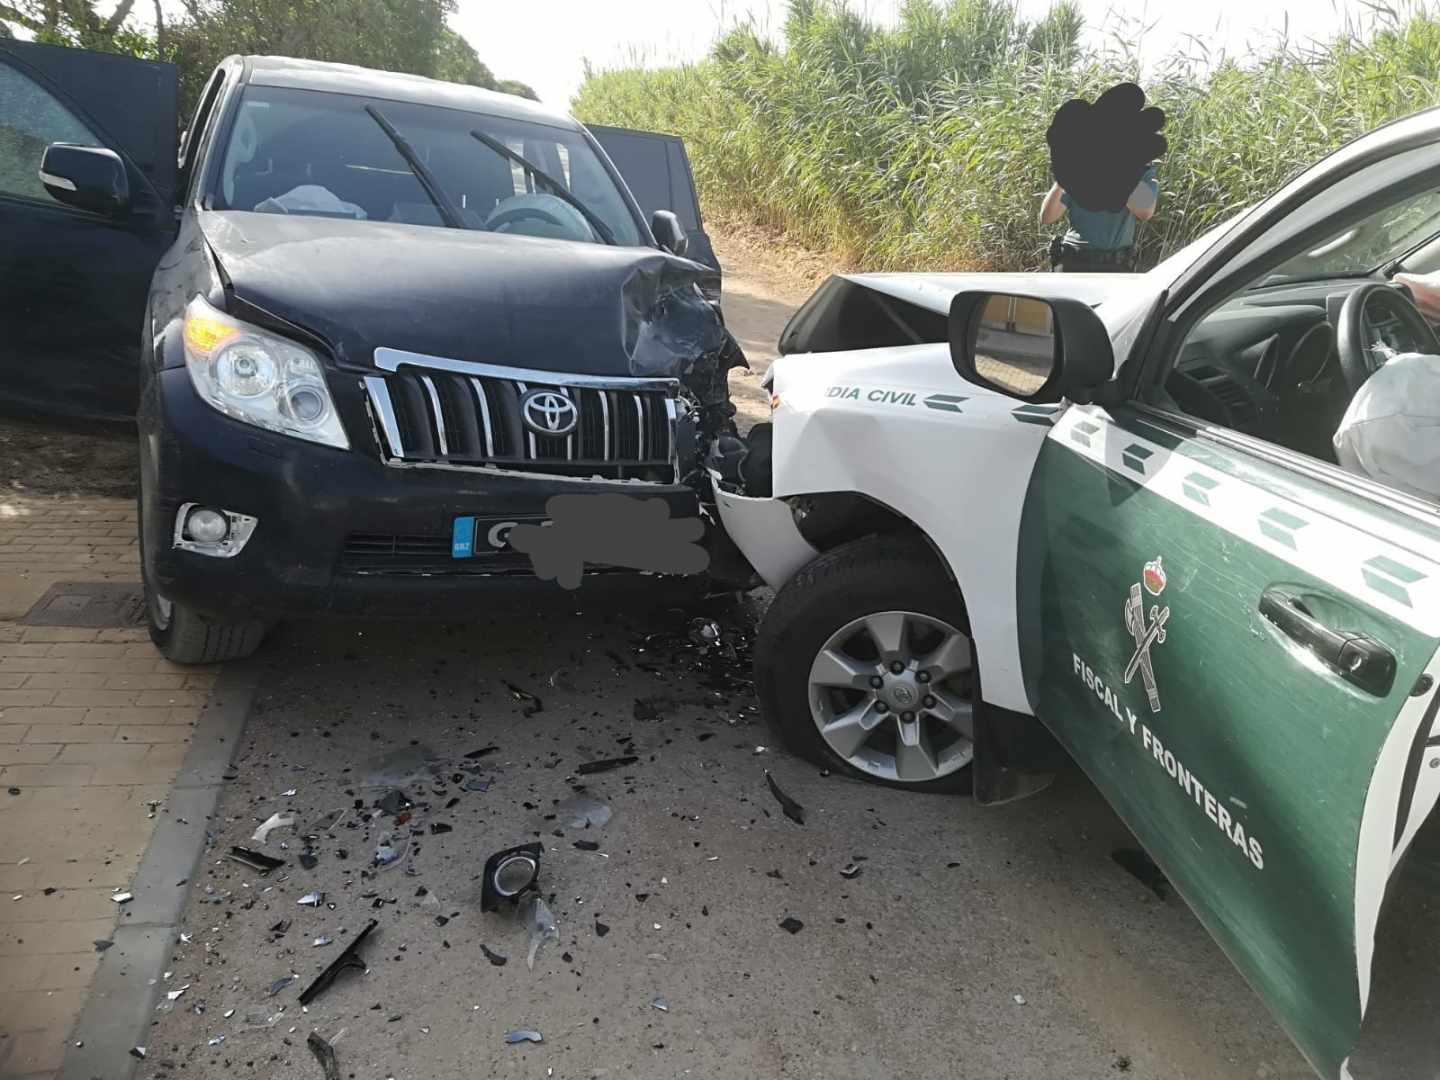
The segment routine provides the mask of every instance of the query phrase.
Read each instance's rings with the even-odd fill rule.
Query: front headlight
[[[344,449],[350,446],[330,396],[319,360],[312,352],[297,343],[242,322],[218,310],[198,296],[187,306],[184,330],[185,358],[191,380],[201,397],[219,411],[235,419],[287,435]]]

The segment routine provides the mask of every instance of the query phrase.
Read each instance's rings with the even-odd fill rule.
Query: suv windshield
[[[1263,280],[1262,285],[1338,276],[1365,275],[1416,247],[1440,231],[1440,191],[1430,191],[1392,204],[1328,238],[1308,251],[1285,262]]]
[[[641,233],[616,183],[580,131],[454,109],[307,90],[252,86],[245,89],[211,199],[212,208],[374,220],[443,227],[446,219],[385,128],[367,109],[378,110],[405,142],[467,228],[587,242],[605,242],[580,209],[552,193],[524,167],[470,134],[476,130],[557,180],[623,245],[641,244]]]

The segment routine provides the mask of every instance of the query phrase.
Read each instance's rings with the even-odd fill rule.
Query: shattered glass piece
[[[146,1058],[147,1048],[144,1046],[134,1046],[129,1052],[131,1056],[142,1060]]]
[[[130,902],[133,898],[133,893],[127,892],[117,892],[111,895],[110,899],[117,904],[124,904]]]
[[[312,1031],[307,1038],[307,1045],[323,1069],[324,1080],[342,1080],[332,1043],[327,1041],[316,1032]]]
[[[612,816],[611,807],[605,803],[588,797],[578,796],[565,799],[556,806],[557,817],[571,828],[602,827],[608,823]]]
[[[523,703],[522,716],[529,717],[543,711],[543,702],[539,697],[505,680],[503,683],[517,702]]]
[[[543,1043],[543,1036],[539,1031],[532,1029],[518,1029],[506,1033],[505,1038],[506,1044],[517,1044],[523,1042]]]
[[[270,832],[276,828],[292,826],[294,822],[294,818],[275,813],[258,827],[252,836],[252,842],[264,844]]]
[[[527,921],[529,925],[529,945],[527,955],[527,968],[533,970],[535,959],[540,947],[547,941],[558,940],[559,932],[552,913],[542,897],[535,895],[530,902]]]
[[[843,878],[849,879],[853,879],[859,876],[863,868],[852,862],[845,867],[841,869],[840,873]]]
[[[298,789],[292,788],[281,793],[278,797],[285,798],[297,796]]]
[[[273,997],[299,978],[298,974],[291,973],[274,981],[269,987],[267,991],[267,996]]]
[[[633,715],[635,720],[643,722],[658,720],[661,714],[653,701],[649,699],[638,698],[634,700]]]
[[[382,842],[377,847],[373,859],[373,864],[377,867],[383,867],[394,864],[402,855],[389,842]]]
[[[656,996],[651,1003],[651,1007],[662,1012],[668,1012],[670,1008],[668,1001],[664,997]]]
[[[222,1034],[211,1038],[208,1041],[208,1046],[213,1047],[220,1046],[225,1042],[226,1036]]]
[[[226,858],[256,870],[261,873],[266,873],[285,865],[285,860],[238,846],[232,846]]]
[[[348,808],[328,812],[315,822],[310,831],[317,833],[327,832],[333,829],[348,812]]]
[[[223,1012],[223,1018],[227,1019],[231,1018],[235,1014],[236,1010],[232,1008]]]
[[[689,632],[690,639],[695,645],[706,648],[719,644],[722,637],[722,631],[719,623],[714,620],[703,617],[696,617],[690,621]]]
[[[308,870],[314,869],[318,864],[318,858],[313,854],[309,852],[303,852],[298,857],[302,867]]]
[[[504,966],[508,961],[508,957],[495,952],[483,943],[481,943],[480,947],[483,954],[492,965],[497,967]]]
[[[282,919],[269,928],[269,932],[278,935],[282,935],[287,932],[290,927],[292,920],[286,919]]]
[[[333,941],[333,938],[327,935],[322,935],[312,940],[312,947],[321,947],[330,945]]]
[[[487,780],[473,779],[465,782],[463,786],[463,790],[473,792],[478,792],[482,793],[488,791],[494,781]]]
[[[473,751],[468,752],[463,756],[467,759],[473,760],[478,759],[494,752],[498,752],[500,748],[496,745],[488,745]]]
[[[777,925],[792,935],[796,934],[802,929],[804,925],[802,921],[793,917],[788,916]]]
[[[179,998],[191,987],[187,984],[172,991],[167,991],[166,996],[169,1001],[174,1002]]]
[[[800,825],[804,825],[804,810],[802,806],[782,791],[767,768],[764,775],[771,792],[779,803],[785,816]]]
[[[325,893],[318,891],[314,891],[307,894],[298,900],[297,905],[306,906],[318,907],[323,901]]]

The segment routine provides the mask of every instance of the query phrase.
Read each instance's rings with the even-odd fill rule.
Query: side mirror
[[[1090,391],[1113,378],[1114,354],[1108,330],[1087,304],[1076,300],[966,291],[953,299],[949,317],[949,341],[952,361],[958,373],[968,381],[1027,402],[1047,403],[1066,398],[1088,402]]]
[[[130,204],[130,193],[125,165],[115,152],[107,148],[56,142],[48,145],[42,157],[39,176],[48,193],[58,201],[85,210],[114,215],[128,211]]]
[[[662,248],[678,256],[684,257],[688,249],[688,236],[684,227],[673,212],[666,210],[656,210],[652,216],[651,229],[657,241]]]

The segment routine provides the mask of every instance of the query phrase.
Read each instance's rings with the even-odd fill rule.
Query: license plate
[[[542,524],[546,519],[542,517],[489,517],[461,516],[452,520],[452,558],[459,559],[492,556],[511,551],[508,541],[509,531],[518,524]]]

